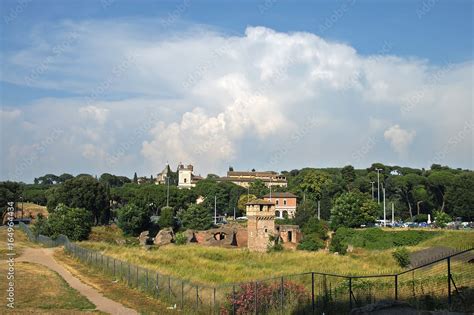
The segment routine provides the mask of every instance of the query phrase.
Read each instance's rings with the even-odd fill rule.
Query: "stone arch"
[[[276,210],[278,211],[275,211],[275,217],[278,218],[280,217],[280,211]]]

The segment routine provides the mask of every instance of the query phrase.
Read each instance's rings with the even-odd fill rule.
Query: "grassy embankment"
[[[0,310],[0,313],[8,310],[9,314],[79,314],[97,313],[94,305],[72,288],[56,273],[43,266],[35,264],[23,262],[15,263],[15,310],[8,309],[4,304]],[[6,245],[7,232],[5,227],[0,227],[0,239],[4,244],[0,250],[0,273],[3,279],[0,283],[1,300],[6,301],[6,291],[8,281],[5,281],[8,267],[6,259],[7,250]],[[25,247],[36,247],[36,244],[29,243],[25,234],[17,229],[15,232],[15,243],[17,258]]]
[[[394,273],[402,270],[393,259],[392,254],[393,249],[372,250],[361,248],[355,248],[353,252],[345,256],[322,252],[287,251],[272,253],[256,253],[243,249],[230,249],[211,247],[205,247],[193,244],[181,246],[170,245],[148,251],[133,245],[121,246],[111,241],[98,241],[99,235],[104,234],[103,228],[96,228],[94,241],[81,242],[81,246],[98,250],[106,255],[157,271],[163,274],[170,275],[202,284],[215,285],[226,283],[241,282],[278,276],[314,271],[342,274],[354,274],[361,275],[365,274]],[[456,231],[439,231],[412,247],[407,247],[412,251],[432,246],[474,246],[474,232]],[[108,234],[121,235],[118,231],[112,232]]]

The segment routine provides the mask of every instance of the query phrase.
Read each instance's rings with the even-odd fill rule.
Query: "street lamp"
[[[380,171],[382,171],[382,169],[378,168],[374,169],[377,171],[377,179],[378,187],[377,185],[378,202],[380,205]]]

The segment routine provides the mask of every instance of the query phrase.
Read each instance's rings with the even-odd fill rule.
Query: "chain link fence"
[[[362,276],[353,276],[314,272],[272,278],[257,281],[216,286],[207,286],[176,278],[105,255],[95,250],[82,247],[69,241],[67,237],[62,235],[54,240],[45,236],[35,236],[27,226],[21,223],[21,227],[31,240],[49,247],[56,246],[64,246],[66,253],[86,264],[112,277],[116,280],[138,289],[185,313],[202,314],[340,314],[349,313],[351,309],[386,300],[397,300],[407,302],[421,310],[446,309],[454,311],[474,312],[474,252],[472,248],[436,260],[397,274]]]

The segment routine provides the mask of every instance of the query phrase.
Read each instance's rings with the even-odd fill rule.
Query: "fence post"
[[[116,271],[116,261],[114,257],[113,260],[113,275],[115,279]]]
[[[398,300],[398,275],[399,274],[395,275],[395,300]]]
[[[448,277],[448,304],[451,304],[452,300],[451,291],[451,268],[450,257],[447,257],[447,261]]]
[[[183,310],[184,306],[184,282],[182,279],[181,284],[181,310]]]
[[[169,275],[168,277],[168,293],[169,301],[171,301],[171,279]]]
[[[254,289],[255,293],[254,291],[255,299],[255,310],[254,310],[256,315],[257,315],[258,311],[258,282],[256,281],[254,285]]]
[[[128,265],[128,285],[131,286],[131,268],[130,264],[126,264]]]
[[[213,290],[213,314],[215,314],[216,300],[216,287],[214,287]]]
[[[156,273],[156,294],[158,298],[159,296],[159,275],[160,274]]]
[[[281,277],[280,288],[280,307],[282,314],[283,314],[284,292],[284,282],[283,277]]]
[[[148,285],[149,287],[148,281],[149,283],[148,274],[148,269],[146,269],[146,291],[148,291]]]
[[[196,284],[196,312],[199,308],[199,288]]]
[[[352,310],[353,303],[352,300],[352,277],[349,277],[349,290],[350,306],[350,310]]]
[[[312,290],[311,288],[312,292],[312,311],[314,315],[315,307],[315,300],[314,289],[315,291],[314,282],[314,272],[312,272]]]
[[[235,295],[236,294],[235,289],[235,285],[233,285],[232,300],[232,314],[235,315],[236,310],[235,299],[236,298]]]
[[[137,265],[136,270],[136,286],[138,290],[139,288],[139,268]]]

